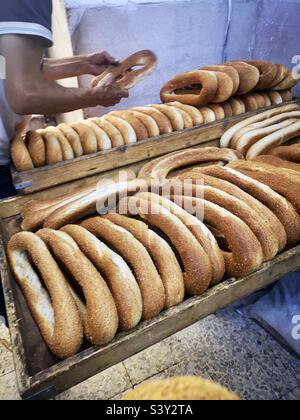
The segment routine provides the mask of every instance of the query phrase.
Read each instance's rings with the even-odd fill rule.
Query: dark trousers
[[[11,197],[16,195],[16,192],[13,186],[13,185],[10,172],[10,166],[8,165],[6,166],[0,166],[0,199],[5,199],[3,198]],[[2,287],[0,282],[0,315],[5,316],[6,318],[6,314],[4,300]]]

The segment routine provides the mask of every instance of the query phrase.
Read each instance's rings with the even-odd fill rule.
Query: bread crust
[[[206,106],[203,106],[197,109],[201,112],[203,118],[203,122],[204,124],[208,124],[216,121],[216,116],[212,109]]]
[[[168,134],[173,132],[173,127],[170,120],[169,119],[160,109],[157,109],[151,106],[148,106],[144,107],[138,107],[133,109],[133,110],[142,114],[144,114],[153,118],[157,125],[159,129],[159,134]]]
[[[137,139],[137,141],[141,141],[145,140],[149,138],[149,134],[145,124],[138,118],[129,112],[127,111],[115,111],[110,113],[110,115],[116,116],[126,121],[131,125],[135,132]]]
[[[233,83],[233,87],[232,96],[236,94],[239,89],[240,83],[240,77],[238,71],[233,67],[225,65],[213,65],[209,66],[206,66],[201,69],[204,70],[220,72],[227,74],[231,79]]]
[[[222,105],[211,103],[213,104],[208,104],[208,108],[210,108],[214,113],[216,117],[216,120],[221,120],[225,118],[225,112],[222,106]]]
[[[287,146],[283,146],[277,147],[269,151],[268,150],[268,154],[278,157],[282,159],[287,160],[293,162],[300,163],[300,144],[294,144],[296,145]]]
[[[285,78],[277,85],[272,88],[276,91],[280,91],[293,88],[294,87],[299,83],[299,77],[297,73],[293,71],[289,71]]]
[[[275,64],[277,71],[276,76],[270,86],[271,90],[273,88],[282,82],[288,74],[289,70],[288,67],[282,64]]]
[[[61,359],[67,358],[77,353],[81,348],[83,337],[83,329],[81,319],[75,302],[71,295],[68,284],[59,267],[41,238],[33,233],[22,232],[13,236],[10,241],[7,248],[7,253],[11,268],[17,281],[21,288],[31,312],[47,345],[53,354]],[[28,256],[32,259],[40,274],[37,273]],[[41,285],[39,276],[41,276],[45,285],[46,289]],[[63,300],[64,304],[60,304]]]
[[[107,120],[103,118],[92,118],[91,121],[97,125],[104,131],[105,131],[109,138],[110,138],[113,149],[114,148],[123,146],[125,143],[124,139],[121,133],[117,127]]]
[[[113,246],[131,268],[139,285],[143,301],[143,314],[142,316],[144,320],[153,318],[159,314],[163,309],[165,305],[165,293],[163,283],[151,258],[147,250],[131,233],[110,221],[100,217],[96,217],[82,222],[81,226],[89,231],[98,238]]]
[[[89,154],[96,153],[98,149],[97,139],[95,134],[93,130],[85,124],[82,122],[79,122],[71,124],[71,128],[73,128],[78,134],[79,135],[83,150],[84,155],[85,154]]]
[[[246,63],[256,67],[259,71],[260,75],[259,81],[255,87],[255,90],[262,90],[269,89],[272,85],[272,83],[277,75],[277,73],[278,69],[277,69],[276,65],[269,61],[265,61],[261,60],[259,61],[251,60],[247,60]]]
[[[28,150],[34,165],[34,167],[42,167],[46,165],[46,148],[44,140],[42,135],[44,131],[45,130],[37,130],[35,131],[29,131],[27,134]]]
[[[109,122],[113,125],[119,130],[122,135],[124,142],[126,145],[131,144],[133,144],[137,142],[137,137],[135,132],[133,128],[128,122],[121,118],[113,116],[109,114],[105,116],[102,118]]]
[[[66,138],[70,144],[73,150],[74,154],[75,157],[79,157],[83,155],[83,149],[81,144],[80,137],[76,131],[73,128],[66,124],[63,123],[57,126],[57,127],[63,134]]]
[[[179,102],[172,102],[167,104],[176,108],[184,110],[185,112],[189,114],[192,119],[194,127],[195,126],[197,126],[203,124],[203,118],[201,112],[195,107],[188,105],[182,104]]]
[[[43,134],[48,133],[48,132],[54,135],[58,141],[59,142],[62,154],[62,159],[65,161],[74,159],[74,155],[73,150],[70,144],[67,139],[61,131],[55,127],[47,127],[43,132]]]
[[[217,91],[215,97],[212,101],[214,103],[221,103],[228,100],[233,94],[234,86],[232,78],[227,74],[223,72],[216,71],[214,72],[217,77],[218,82],[218,86]]]
[[[300,172],[300,164],[298,163],[290,162],[286,160],[284,160],[278,157],[270,155],[261,155],[254,158],[253,161],[258,162],[264,163],[280,168],[284,168]]]
[[[92,129],[96,137],[97,143],[97,150],[100,151],[110,150],[112,148],[112,144],[110,139],[109,137],[104,130],[99,127],[93,120],[85,120],[84,122],[88,127]]]
[[[258,105],[253,94],[248,93],[248,94],[243,95],[241,96],[241,100],[242,100],[245,106],[247,112],[252,112],[257,110],[258,109]]]
[[[254,66],[241,61],[238,61],[234,62],[229,62],[224,65],[228,65],[234,68],[238,71],[240,79],[240,84],[239,89],[236,95],[240,95],[248,93],[254,89],[257,86],[260,76],[259,70]]]
[[[157,109],[167,117],[171,123],[174,132],[175,131],[182,131],[185,127],[185,121],[181,110],[177,109],[177,108],[165,105],[151,105],[151,107]]]

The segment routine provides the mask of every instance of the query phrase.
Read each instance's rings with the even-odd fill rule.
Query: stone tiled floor
[[[57,399],[119,399],[126,390],[131,389],[141,382],[162,377],[191,374],[209,378],[226,386],[237,393],[244,399],[264,399],[300,400],[300,361],[287,351],[259,326],[253,322],[244,318],[235,312],[234,307],[229,307],[212,315],[175,335],[115,366],[58,396]],[[0,326],[0,338],[5,339],[0,346],[0,399],[15,399],[19,398],[15,381],[12,356],[7,344],[7,333],[4,328]]]

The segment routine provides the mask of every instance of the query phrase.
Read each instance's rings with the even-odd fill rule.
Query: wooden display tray
[[[29,194],[35,192],[47,189],[54,186],[61,185],[76,180],[81,179],[105,172],[113,169],[117,169],[128,165],[164,155],[168,153],[194,146],[200,145],[204,143],[221,137],[225,131],[235,124],[248,117],[262,112],[267,109],[271,109],[284,105],[282,104],[254,112],[240,115],[190,129],[165,135],[139,142],[133,145],[125,146],[106,151],[80,157],[73,160],[63,162],[53,165],[18,173],[14,167],[11,168],[13,182],[19,195]],[[300,103],[300,99],[297,99],[287,103]]]

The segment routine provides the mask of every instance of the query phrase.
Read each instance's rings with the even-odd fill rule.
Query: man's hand
[[[110,55],[108,52],[104,51],[104,52],[90,54],[86,56],[87,64],[88,68],[87,69],[87,73],[91,75],[97,76],[101,74],[106,70],[108,66],[113,65],[118,65],[120,62]]]
[[[128,98],[129,95],[128,90],[122,89],[115,83],[115,76],[109,73],[98,85],[97,87],[91,89],[92,96],[95,101],[95,106],[100,105],[105,107],[109,107],[113,106],[117,104],[124,98]]]

